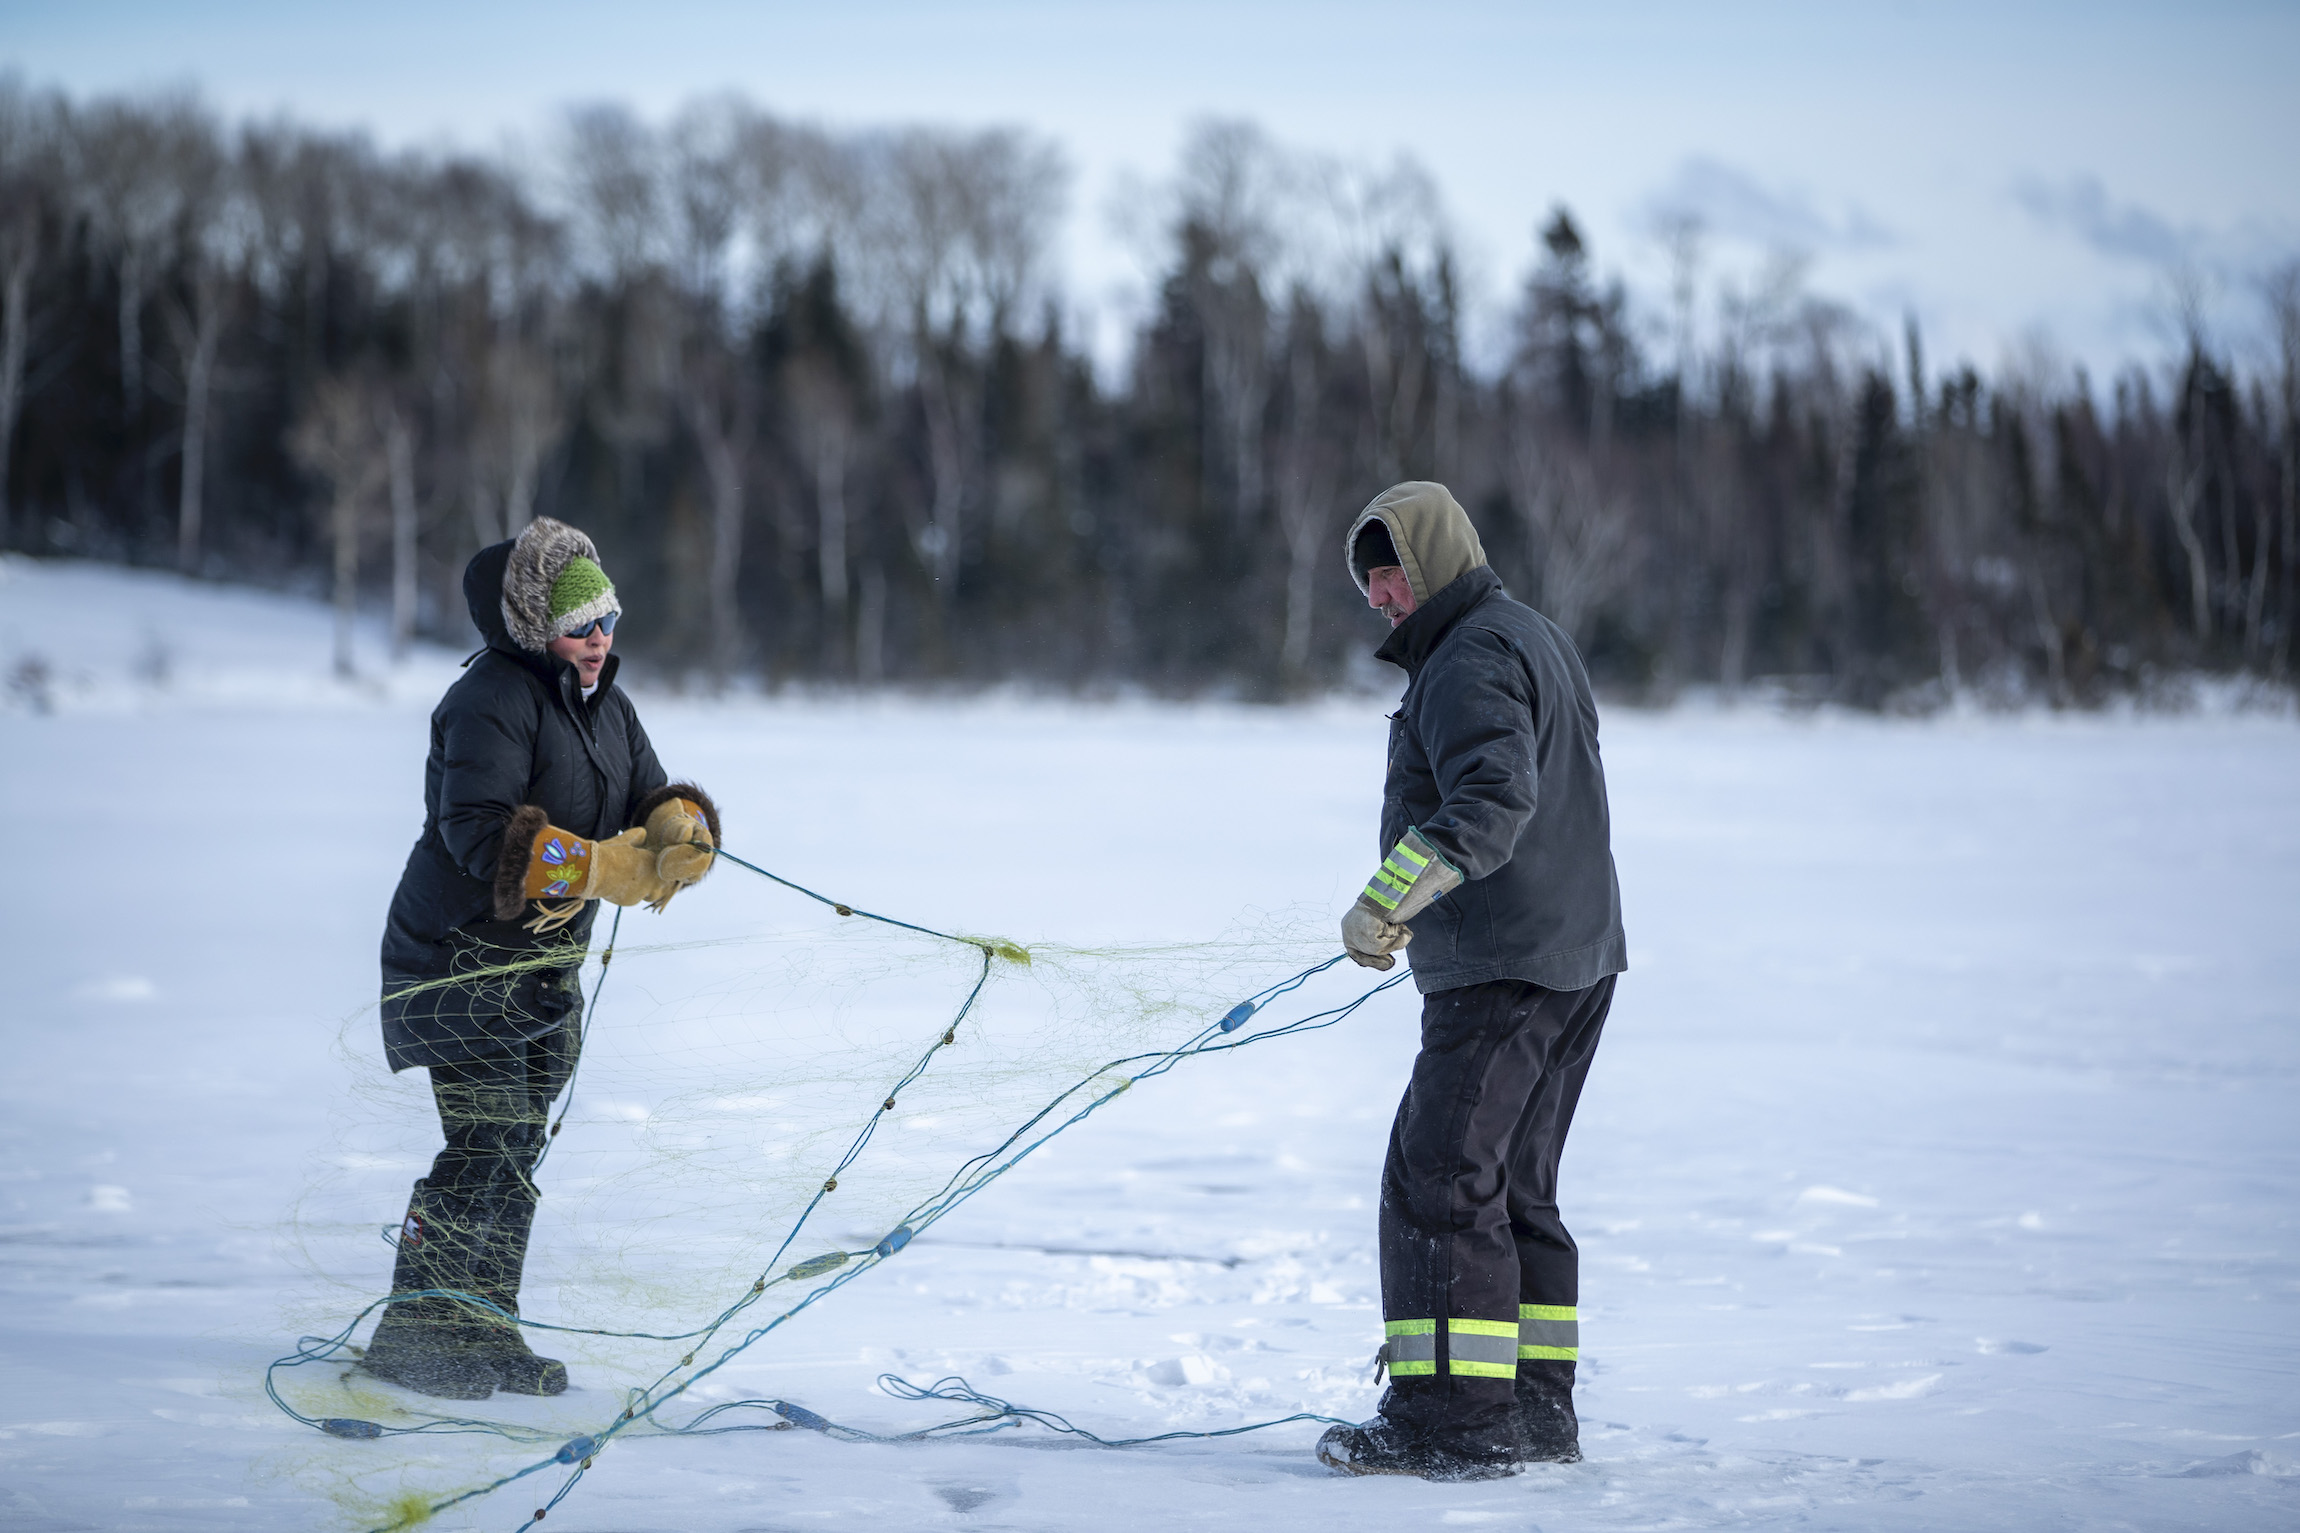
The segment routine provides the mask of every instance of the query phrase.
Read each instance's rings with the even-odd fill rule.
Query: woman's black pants
[[[539,1194],[532,1174],[546,1141],[548,1110],[572,1076],[580,1036],[573,1020],[506,1052],[428,1068],[445,1141],[427,1176],[416,1182],[399,1239],[392,1291],[402,1294],[437,1288],[472,1293],[516,1314],[523,1266]],[[450,1322],[462,1313],[451,1301],[404,1301],[406,1318]]]

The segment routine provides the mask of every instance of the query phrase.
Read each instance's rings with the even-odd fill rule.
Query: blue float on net
[[[825,1418],[803,1407],[784,1401],[774,1401],[771,1406],[777,1414],[795,1426],[826,1433],[831,1430],[831,1423]]]
[[[1220,1024],[1221,1031],[1225,1033],[1233,1032],[1253,1016],[1257,1008],[1253,1001],[1242,1001],[1232,1008],[1225,1015]]]
[[[877,1255],[883,1258],[888,1257],[904,1248],[912,1240],[914,1231],[905,1224],[891,1232],[874,1248]]]
[[[559,1449],[555,1455],[556,1461],[563,1464],[571,1464],[594,1456],[598,1450],[599,1445],[596,1439],[589,1435],[580,1435],[570,1440]]]
[[[319,1424],[321,1429],[331,1435],[348,1439],[376,1439],[383,1435],[383,1427],[375,1422],[354,1418],[324,1418]]]
[[[794,1265],[785,1275],[792,1280],[802,1280],[834,1270],[843,1265],[849,1258],[849,1252],[833,1251]]]

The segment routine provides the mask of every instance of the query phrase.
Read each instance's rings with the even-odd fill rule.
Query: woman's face
[[[575,665],[582,686],[589,687],[597,684],[601,670],[612,646],[613,636],[595,624],[587,634],[555,638],[550,641],[548,647],[550,653]]]

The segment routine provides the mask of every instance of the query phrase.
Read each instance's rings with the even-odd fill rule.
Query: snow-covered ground
[[[2285,1529],[2300,1524],[2300,728],[2267,717],[1962,719],[1928,724],[1747,712],[1614,712],[1604,725],[1633,955],[1565,1162],[1565,1209],[1584,1246],[1583,1463],[1467,1487],[1337,1479],[1309,1459],[1314,1427],[1116,1452],[1057,1445],[1035,1430],[968,1442],[870,1447],[799,1432],[618,1443],[548,1522],[574,1531],[1323,1526]],[[326,614],[314,606],[140,575],[0,565],[0,680],[46,663],[0,702],[0,784],[15,832],[0,885],[0,1527],[35,1529],[347,1527],[342,1491],[385,1446],[319,1438],[270,1409],[262,1365],[387,1274],[388,1250],[329,1246],[313,1207],[387,1223],[411,1173],[396,1160],[348,1175],[347,1137],[389,1116],[371,1064],[374,955],[384,904],[419,821],[425,711],[459,656],[426,652],[355,686],[328,679]],[[885,1431],[935,1419],[872,1391],[877,1373],[948,1374],[1113,1436],[1372,1407],[1374,1175],[1415,1032],[1412,1000],[1392,993],[1335,1029],[1204,1062],[1138,1089],[730,1369],[728,1383]],[[1340,910],[1370,866],[1384,724],[1377,699],[1286,711],[1014,702],[641,700],[666,762],[720,795],[733,848],[861,905],[933,924],[1086,944],[1209,937],[1246,908]],[[645,929],[650,942],[723,936],[792,918],[769,887],[721,872]],[[538,1229],[537,1273],[567,1270],[583,1153],[620,1132],[608,1096],[579,1102]],[[616,974],[596,1020],[604,1038],[639,1037],[725,949]],[[438,1519],[442,1528],[514,1529],[530,1517],[544,1475]],[[698,1194],[665,1240],[705,1247],[749,1217]],[[1180,864],[1233,870],[1218,910],[1174,906]],[[620,1400],[593,1381],[534,1420],[611,1418]],[[478,1449],[449,1439],[438,1483],[466,1480]],[[538,1283],[531,1314],[576,1303]]]

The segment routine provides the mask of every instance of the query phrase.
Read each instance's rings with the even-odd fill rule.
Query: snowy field
[[[1309,1457],[1315,1427],[1114,1452],[1062,1444],[1033,1429],[967,1442],[857,1446],[801,1431],[617,1443],[547,1524],[584,1533],[881,1528],[2294,1528],[2300,1515],[2300,727],[2269,717],[1876,720],[1614,709],[1604,723],[1632,957],[1564,1164],[1564,1209],[1584,1248],[1583,1462],[1468,1487],[1331,1477]],[[364,1301],[318,1281],[301,1238],[316,1188],[394,1220],[410,1169],[344,1182],[345,1103],[372,1084],[374,958],[385,902],[419,822],[425,715],[459,656],[426,652],[355,686],[326,677],[327,619],[317,606],[138,575],[0,565],[0,781],[16,832],[0,894],[0,1367],[0,1528],[310,1530],[352,1526],[334,1492],[378,1446],[317,1437],[271,1409],[261,1370],[320,1314]],[[933,1419],[873,1391],[878,1373],[952,1374],[1112,1437],[1372,1408],[1374,1186],[1387,1125],[1414,1042],[1414,1002],[1393,992],[1334,1029],[1200,1062],[1136,1090],[730,1369],[730,1393],[776,1394],[877,1431]],[[1294,710],[978,701],[705,701],[640,695],[665,764],[720,796],[732,849],[874,910],[1028,941],[1193,941],[1252,908],[1340,911],[1371,866],[1384,725],[1380,699]],[[650,941],[701,939],[788,917],[766,886],[723,870],[646,928]],[[1173,870],[1217,845],[1239,882],[1220,910],[1175,909]],[[682,981],[661,957],[649,981],[607,991],[595,1025],[609,1042]],[[530,1518],[542,1475],[435,1523],[509,1533]],[[547,1173],[534,1271],[554,1272],[576,1194]],[[578,1099],[566,1166],[619,1131],[606,1098]],[[594,1386],[550,1407],[609,1419],[620,1398]],[[985,879],[986,849],[1020,846],[1029,875]],[[697,1198],[692,1243],[736,1227]],[[559,1313],[544,1280],[528,1312]]]

